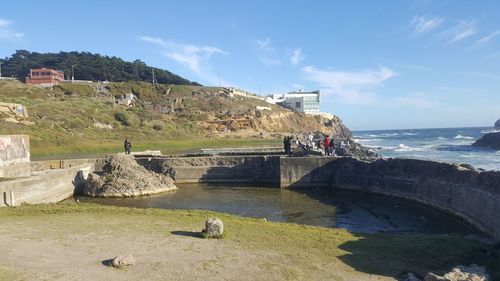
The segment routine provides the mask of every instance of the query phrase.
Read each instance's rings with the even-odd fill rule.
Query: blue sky
[[[431,0],[403,1],[173,1],[15,1],[0,0],[0,57],[10,56],[17,48],[40,52],[87,51],[120,57],[126,60],[140,59],[153,66],[163,68],[205,85],[235,86],[263,94],[286,92],[299,89],[312,90],[320,89],[322,93],[322,111],[336,113],[352,129],[426,128],[435,127],[491,126],[500,115],[500,1]]]

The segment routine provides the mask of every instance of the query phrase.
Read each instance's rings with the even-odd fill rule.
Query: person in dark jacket
[[[130,154],[131,152],[131,146],[132,148],[131,142],[127,139],[129,138],[126,138],[124,144],[125,152],[126,154]]]

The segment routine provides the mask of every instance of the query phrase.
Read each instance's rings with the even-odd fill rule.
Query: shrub
[[[121,112],[118,112],[114,114],[114,118],[124,126],[130,126],[131,124],[131,123],[128,117],[125,113]]]
[[[161,125],[157,124],[155,124],[154,126],[153,124],[153,129],[157,131],[161,131],[163,129]]]

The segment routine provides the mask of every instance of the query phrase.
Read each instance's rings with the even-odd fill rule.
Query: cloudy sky
[[[140,59],[153,66],[169,70],[191,80],[207,85],[235,86],[263,94],[287,92],[294,90],[322,90],[322,111],[331,112],[341,117],[348,126],[355,129],[427,128],[440,127],[490,126],[500,115],[500,0],[470,1],[466,0],[334,1],[166,1],[49,1],[8,1],[0,0],[0,57],[10,56],[17,48],[36,52],[85,51],[117,56],[127,60]]]

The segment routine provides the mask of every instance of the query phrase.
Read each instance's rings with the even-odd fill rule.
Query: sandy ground
[[[59,214],[30,217],[3,217],[0,221],[0,280],[361,280],[396,280],[391,278],[359,273],[337,259],[325,262],[312,263],[308,262],[300,263],[301,257],[293,257],[281,254],[275,249],[265,250],[240,246],[241,241],[224,239],[219,240],[198,238],[197,233],[202,228],[193,229],[193,225],[158,219],[146,219],[142,216],[127,215],[111,217],[107,215],[77,214]],[[125,253],[132,253],[136,260],[136,264],[125,269],[117,269],[104,265],[103,261]],[[308,258],[306,253],[303,258]]]

